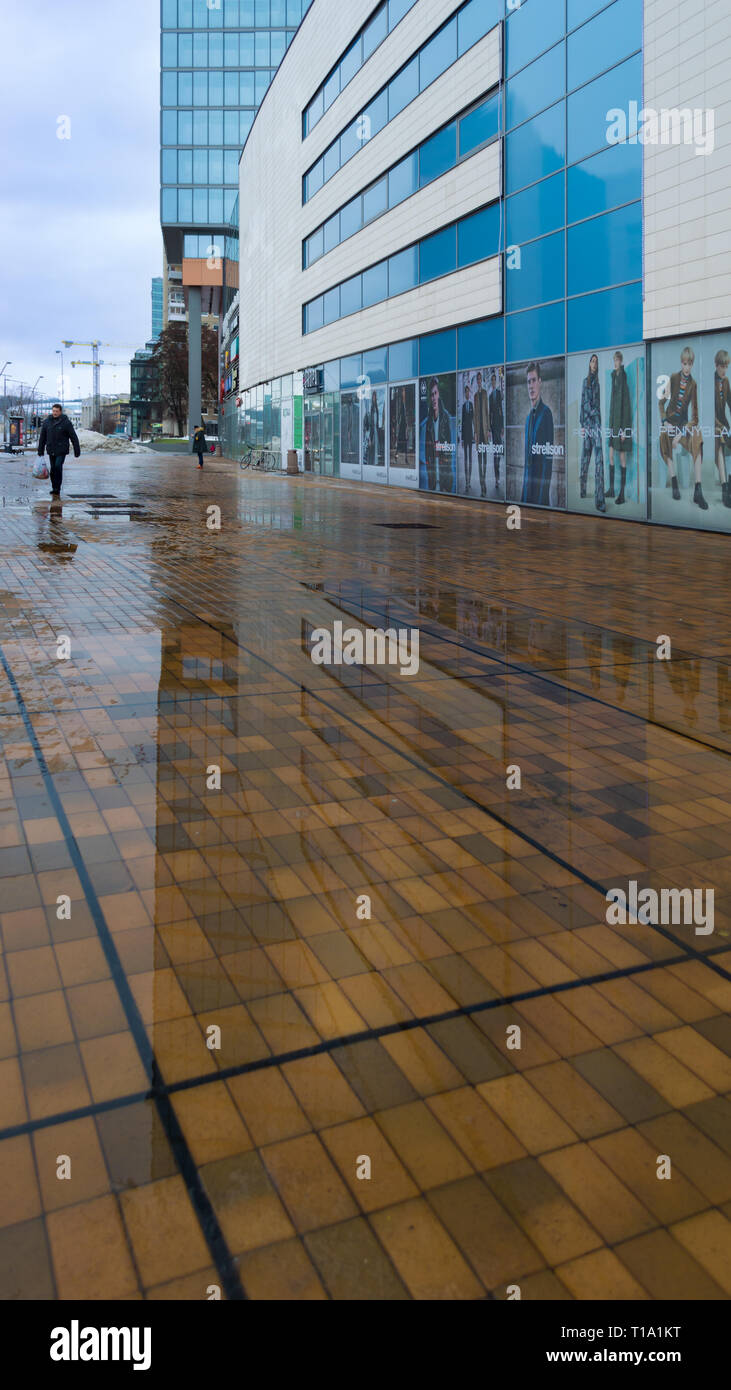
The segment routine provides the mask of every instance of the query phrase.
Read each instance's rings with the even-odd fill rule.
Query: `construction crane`
[[[75,340],[62,340],[64,347],[68,348],[74,345],[79,346],[90,346],[94,352],[91,362],[77,362],[70,365],[91,365],[93,369],[93,415],[95,419],[101,415],[100,366],[106,364],[99,360],[99,347],[107,347],[126,348],[132,346],[107,343],[100,340],[85,341]],[[127,365],[109,363],[105,365]]]

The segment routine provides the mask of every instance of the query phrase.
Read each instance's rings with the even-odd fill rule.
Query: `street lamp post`
[[[61,361],[61,399],[62,407],[65,407],[64,390],[64,363],[63,352],[61,349],[57,349],[55,354],[60,355]]]
[[[44,379],[42,373],[36,381],[31,389],[31,433],[33,429],[33,423],[35,416],[35,391],[39,381]]]

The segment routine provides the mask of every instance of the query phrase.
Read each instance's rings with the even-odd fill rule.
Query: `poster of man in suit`
[[[482,367],[462,371],[457,374],[458,391],[457,414],[458,436],[457,467],[457,491],[462,495],[486,500],[505,501],[504,426],[504,367],[500,366]]]
[[[506,430],[507,468],[507,501],[521,504],[564,509],[566,504],[565,413],[565,371],[563,358],[541,360],[536,359],[509,366],[507,370]]]
[[[420,489],[453,494],[456,490],[456,373],[448,373],[420,378],[419,389],[420,471]]]

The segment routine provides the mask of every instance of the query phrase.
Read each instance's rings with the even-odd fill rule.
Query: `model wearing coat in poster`
[[[502,400],[502,395],[497,383],[497,376],[494,371],[491,376],[491,388],[489,396],[489,420],[490,432],[493,449],[494,476],[496,489],[499,489],[500,475],[500,460],[503,450],[503,440],[504,420]]]
[[[690,453],[693,461],[695,481],[693,502],[703,510],[709,509],[703,494],[701,484],[702,454],[702,435],[699,425],[697,385],[690,372],[695,356],[692,348],[686,346],[681,353],[681,371],[671,375],[665,395],[659,402],[661,425],[659,440],[660,455],[667,465],[674,500],[680,500],[674,452],[677,443]]]
[[[425,458],[429,490],[437,490],[437,463],[438,465],[439,491],[452,492],[452,462],[451,455],[452,437],[450,419],[440,399],[438,378],[432,377],[429,384],[430,407],[425,430]]]
[[[627,456],[632,450],[632,426],[633,422],[631,398],[627,376],[623,363],[623,354],[618,350],[614,355],[614,368],[611,375],[611,391],[609,417],[609,488],[605,496],[614,498],[615,464],[615,453],[620,455],[621,480],[620,491],[616,498],[617,506],[625,502],[625,487],[627,467]]]
[[[552,412],[541,398],[542,383],[540,364],[532,361],[525,370],[531,408],[526,418],[525,430],[524,474],[521,502],[549,506],[553,466],[553,451],[554,429]]]
[[[396,455],[403,455],[406,462],[407,439],[406,387],[402,386],[399,392],[396,416]]]
[[[716,353],[714,361],[715,366],[714,379],[714,438],[715,460],[722,488],[722,499],[725,506],[731,508],[731,483],[727,478],[726,458],[731,452],[731,424],[727,417],[727,409],[731,408],[731,386],[727,375],[730,358],[729,354],[724,348]]]
[[[471,488],[472,456],[474,437],[474,408],[470,396],[470,388],[466,383],[464,388],[465,400],[462,407],[461,418],[461,440],[462,444],[465,470],[465,486],[468,494]]]
[[[481,497],[487,497],[486,480],[487,452],[489,440],[489,411],[488,394],[482,383],[482,373],[477,371],[477,387],[474,400],[475,430],[475,439],[477,450]]]
[[[583,442],[580,469],[580,497],[586,498],[586,482],[592,450],[595,456],[595,506],[598,511],[605,512],[604,491],[604,465],[601,432],[601,418],[598,355],[592,354],[587,375],[582,384],[580,415],[580,424]]]

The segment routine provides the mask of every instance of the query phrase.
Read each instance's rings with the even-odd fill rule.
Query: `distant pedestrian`
[[[52,406],[52,412],[43,422],[38,444],[38,455],[42,457],[45,449],[49,457],[51,486],[51,497],[59,497],[63,478],[63,464],[72,446],[76,458],[80,458],[80,447],[78,438],[71,422],[64,412],[61,405],[57,403]]]
[[[198,467],[203,469],[203,455],[206,446],[205,441],[205,429],[203,423],[194,430],[193,447],[193,452],[198,454]]]

